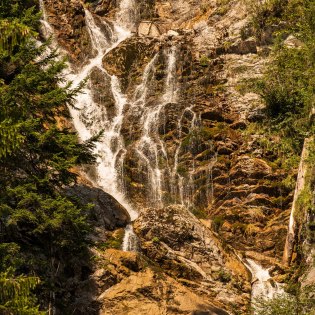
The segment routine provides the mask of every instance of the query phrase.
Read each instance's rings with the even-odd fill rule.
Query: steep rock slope
[[[242,81],[260,76],[268,57],[268,38],[258,42],[248,31],[249,11],[244,1],[140,1],[134,13],[135,26],[132,30],[135,34],[119,44],[103,57],[103,66],[108,70],[105,75],[98,67],[91,70],[89,83],[93,92],[93,99],[112,122],[116,118],[115,96],[109,87],[111,75],[119,78],[121,89],[127,99],[120,131],[125,149],[120,155],[120,186],[134,207],[140,210],[140,217],[134,224],[141,243],[142,254],[112,252],[113,256],[128,262],[139,259],[146,261],[139,267],[121,267],[121,263],[108,262],[108,250],[99,251],[99,268],[93,278],[97,283],[104,314],[130,314],[144,305],[143,313],[150,308],[153,314],[189,314],[200,311],[219,314],[215,307],[236,314],[237,309],[247,315],[250,287],[248,273],[233,250],[260,261],[264,265],[279,264],[274,273],[282,273],[280,262],[285,241],[292,191],[283,187],[281,182],[287,175],[273,163],[276,154],[261,147],[262,136],[251,132],[251,123],[262,118],[262,104],[257,94],[242,91]],[[68,52],[74,65],[79,68],[95,55],[86,23],[84,5],[93,12],[94,21],[106,37],[112,37],[109,26],[118,9],[117,1],[97,1],[87,4],[74,0],[67,4],[57,0],[45,2],[49,22],[53,27],[60,46]],[[199,298],[192,296],[194,290],[204,302],[198,309]],[[125,293],[129,304],[120,303]],[[170,284],[177,288],[168,296]],[[187,296],[187,301],[178,300],[179,296]],[[100,270],[107,276],[99,276]],[[113,288],[106,287],[109,282]]]

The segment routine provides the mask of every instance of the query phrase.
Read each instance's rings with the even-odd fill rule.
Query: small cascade
[[[160,166],[161,155],[166,160],[168,160],[168,156],[164,145],[159,136],[159,128],[160,116],[164,108],[167,104],[176,102],[177,98],[176,73],[176,48],[174,45],[166,52],[167,56],[167,66],[166,70],[167,74],[164,88],[164,92],[158,104],[153,108],[149,107],[145,107],[146,103],[146,97],[149,80],[153,76],[155,62],[157,58],[156,54],[147,66],[144,72],[142,83],[136,88],[136,99],[134,106],[141,107],[144,112],[141,120],[142,132],[140,139],[137,145],[136,150],[140,158],[145,164],[148,170],[148,176],[151,194],[149,196],[151,205],[159,206],[163,206],[163,185],[165,181],[163,174],[164,172]]]
[[[50,24],[48,23],[48,19],[47,12],[46,12],[43,0],[39,0],[39,5],[42,13],[42,17],[41,21],[42,31],[45,38],[48,38],[54,35],[54,31]]]
[[[193,201],[194,179],[193,176],[195,169],[194,163],[192,164],[192,168],[189,172],[188,177],[188,181],[179,171],[179,159],[182,147],[182,140],[180,140],[176,149],[174,159],[174,165],[171,172],[171,189],[172,193],[175,197],[176,202],[179,202],[180,204],[189,208],[193,205]],[[193,110],[192,106],[185,108],[182,114],[177,123],[178,137],[180,139],[182,139],[183,133],[183,120],[188,113],[192,118],[190,120],[189,129],[192,133],[197,127],[197,121],[198,119],[196,114]]]
[[[250,271],[252,275],[252,292],[251,297],[252,305],[255,305],[255,300],[261,298],[266,299],[270,299],[274,298],[278,295],[284,294],[284,290],[282,285],[277,283],[273,281],[268,269],[265,269],[253,260],[248,258],[243,262]]]
[[[140,248],[139,244],[139,240],[137,236],[135,234],[133,230],[133,228],[131,224],[128,224],[126,228],[125,227],[125,232],[123,241],[122,248],[123,251],[127,251],[138,252]]]
[[[117,12],[116,17],[116,23],[121,27],[124,29],[132,31],[132,32],[135,31],[135,22],[137,21],[138,17],[138,12],[136,2],[135,0],[121,0],[120,2],[118,14]]]
[[[159,55],[158,52],[147,65],[145,68],[142,79],[141,84],[136,87],[133,98],[132,105],[135,108],[139,108],[144,109],[147,96],[148,92],[148,87],[150,82],[153,78],[155,73],[155,67],[156,61]]]
[[[313,137],[305,139],[301,156],[296,183],[293,202],[292,203],[292,207],[290,215],[288,230],[286,240],[283,257],[283,263],[289,266],[291,262],[295,244],[295,240],[297,227],[296,219],[295,218],[298,199],[306,184],[306,177],[308,169],[307,161],[309,156],[310,148],[312,142],[313,144]]]
[[[167,52],[168,57],[167,76],[165,86],[165,90],[164,94],[162,98],[163,102],[162,105],[164,105],[168,103],[176,103],[177,99],[177,92],[178,90],[176,82],[176,65],[177,57],[176,59],[177,50],[176,46],[172,46],[168,53]]]

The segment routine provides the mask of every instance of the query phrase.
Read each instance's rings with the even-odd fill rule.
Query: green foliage
[[[217,0],[217,8],[215,12],[216,14],[221,15],[225,15],[228,11],[230,7],[230,0]]]
[[[220,230],[225,221],[225,218],[222,216],[217,216],[212,219],[212,229],[216,232],[218,233]]]
[[[289,314],[300,315],[312,315],[315,307],[315,300],[311,292],[315,293],[314,292],[314,286],[312,287],[308,287],[301,290],[296,295],[286,294],[280,294],[272,299],[258,298],[254,303],[253,307],[256,315],[285,315]]]
[[[226,283],[230,282],[232,278],[231,274],[226,271],[222,269],[221,269],[218,274],[218,277],[221,282]]]
[[[200,66],[205,67],[209,66],[210,61],[208,57],[206,55],[202,55],[199,61]]]
[[[37,277],[15,276],[12,269],[7,269],[9,270],[0,274],[0,313],[4,315],[9,315],[13,314],[22,315],[44,315],[45,313],[38,310],[38,306],[36,306],[36,299],[32,293],[32,290],[39,284],[39,280]]]
[[[208,216],[205,210],[206,209],[198,208],[194,207],[196,208],[191,209],[191,212],[199,219],[206,219]]]
[[[278,315],[297,314],[297,303],[294,297],[285,295],[277,297],[276,297],[272,299],[263,299],[263,298],[256,300],[254,304],[255,314],[260,315]]]
[[[248,8],[249,6],[252,16],[252,18],[250,23],[254,30],[257,37],[261,38],[262,34],[270,27],[278,24],[281,20],[285,13],[285,10],[288,4],[288,0],[268,0],[264,1],[256,0],[247,0]]]
[[[269,67],[266,72],[264,79],[258,83],[258,89],[261,95],[266,102],[268,114],[275,118],[288,119],[287,115],[299,115],[296,117],[301,119],[305,114],[305,110],[309,114],[310,104],[310,100],[314,92],[313,82],[314,66],[310,61],[304,48],[299,49],[289,48],[280,45],[276,50],[273,63]]]
[[[302,224],[303,223],[305,218],[305,214],[312,210],[313,200],[313,195],[309,183],[306,183],[306,187],[302,190],[298,196],[296,204],[295,220],[300,224]]]
[[[0,4],[0,58],[7,58],[8,60],[13,57],[12,52],[18,50],[27,45],[30,38],[36,36],[37,34],[36,30],[39,24],[40,13],[35,12],[35,6],[36,2],[29,0],[25,1],[17,0],[2,0]]]
[[[87,236],[90,230],[87,214],[88,209],[66,195],[64,188],[75,183],[76,175],[71,171],[74,167],[95,162],[95,158],[92,154],[96,137],[84,143],[79,143],[77,135],[62,124],[63,119],[69,117],[68,106],[72,106],[82,86],[71,90],[70,84],[64,84],[63,71],[66,63],[53,51],[49,53],[47,49],[48,43],[39,46],[34,37],[38,32],[39,23],[38,2],[34,0],[2,0],[0,4],[0,170],[0,269],[3,292],[0,302],[2,308],[0,314],[39,314],[35,299],[31,292],[38,283],[40,289],[37,289],[39,301],[43,306],[55,303],[50,297],[55,296],[61,310],[70,299],[64,293],[69,278],[66,273],[76,265],[79,257],[86,256],[88,241]],[[12,265],[14,270],[8,269]]]
[[[200,7],[200,11],[204,14],[208,11],[209,7],[209,5],[205,4],[201,4]]]
[[[103,250],[105,250],[111,248],[117,249],[121,249],[123,241],[124,235],[124,230],[122,229],[112,235],[104,242],[98,245],[99,248]]]
[[[160,239],[157,237],[153,237],[152,240],[152,242],[156,244],[160,243]]]

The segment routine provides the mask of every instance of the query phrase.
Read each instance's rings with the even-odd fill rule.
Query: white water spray
[[[249,269],[252,275],[252,293],[251,297],[252,305],[255,305],[256,300],[260,298],[265,299],[272,299],[280,295],[284,294],[284,290],[282,285],[272,280],[272,278],[270,275],[269,270],[264,268],[251,259],[246,259],[244,262],[245,266]]]
[[[102,61],[105,55],[118,45],[121,42],[131,36],[131,32],[123,27],[125,26],[121,21],[120,17],[134,10],[134,2],[123,0],[120,6],[120,10],[117,15],[117,22],[105,25],[109,32],[110,36],[105,36],[103,32],[96,22],[92,14],[85,8],[85,20],[95,57],[89,60],[87,64],[77,71],[73,70],[67,74],[68,81],[72,81],[72,87],[77,87],[84,80],[96,69],[100,71],[110,80],[111,90],[115,103],[116,117],[110,122],[105,108],[97,104],[93,98],[93,92],[89,84],[84,88],[83,93],[78,96],[76,100],[76,108],[70,108],[71,113],[74,125],[82,141],[87,140],[104,129],[102,139],[96,144],[95,154],[97,155],[97,173],[96,184],[117,199],[126,209],[129,213],[131,220],[135,220],[138,214],[129,204],[126,200],[124,192],[119,189],[118,184],[118,176],[116,166],[117,157],[124,149],[120,133],[120,130],[123,118],[123,110],[126,103],[126,97],[122,94],[119,81],[116,76],[110,76],[104,67]],[[134,250],[136,245],[132,245],[135,241],[136,237],[132,231],[132,227],[130,224],[126,230],[126,235],[123,247],[126,250]],[[43,23],[45,34],[51,36],[53,33],[53,29],[48,22],[43,0],[40,1],[44,19]],[[132,21],[131,15],[128,24]]]
[[[175,195],[174,201],[179,200],[183,204],[187,204],[185,195],[192,196],[191,191],[194,187],[194,181],[193,174],[190,174],[190,180],[186,190],[187,179],[176,175],[180,149],[180,143],[175,157],[169,157],[165,142],[161,139],[159,130],[166,106],[176,106],[178,99],[177,70],[177,54],[178,48],[174,46],[162,49],[154,55],[145,67],[140,84],[136,86],[130,98],[122,92],[119,79],[115,76],[109,74],[103,63],[104,56],[132,35],[138,15],[137,7],[134,0],[122,0],[114,22],[110,22],[94,16],[89,10],[85,8],[85,22],[91,42],[93,57],[79,69],[72,69],[67,76],[68,81],[72,81],[74,88],[95,73],[103,77],[107,85],[114,104],[113,113],[107,113],[108,109],[99,100],[94,94],[98,93],[92,85],[92,81],[88,80],[82,94],[77,97],[76,108],[70,108],[74,125],[83,142],[96,135],[103,129],[103,135],[96,145],[97,162],[95,183],[118,200],[128,211],[132,220],[137,219],[137,213],[126,200],[127,186],[124,181],[124,164],[128,149],[125,145],[122,130],[126,112],[137,113],[141,121],[129,122],[137,124],[140,131],[140,138],[136,140],[133,148],[139,159],[139,168],[143,167],[147,170],[146,179],[148,204],[157,207],[164,205],[164,193],[167,189],[167,181],[172,178],[169,184]],[[151,92],[151,85],[154,85],[158,59],[163,57],[165,61],[165,75],[162,94],[156,98],[157,102],[153,105],[146,100]],[[123,246],[124,250],[135,250],[134,235],[130,224],[126,230]],[[193,118],[189,127],[194,127],[196,116],[189,105],[180,115],[187,111],[191,112]],[[43,14],[46,19],[47,14]],[[51,30],[51,26],[46,22]]]

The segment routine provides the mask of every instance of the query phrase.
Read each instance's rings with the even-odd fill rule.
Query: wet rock
[[[158,37],[162,34],[161,33],[158,27],[154,22],[150,21],[143,21],[139,24],[138,29],[138,34],[139,36]]]
[[[102,16],[106,15],[116,8],[116,4],[114,0],[97,0],[92,3],[91,8],[95,14]]]
[[[124,92],[126,90],[131,79],[135,76],[137,77],[143,70],[144,65],[143,60],[149,60],[153,57],[155,50],[154,51],[155,42],[149,39],[145,38],[137,38],[133,37],[133,38],[128,39],[104,56],[103,63],[104,66],[111,75],[115,75],[122,80],[122,88]]]
[[[238,158],[238,161],[235,166],[231,169],[230,174],[230,176],[232,180],[240,178],[244,179],[245,182],[246,178],[259,179],[264,177],[270,174],[271,172],[271,168],[265,161],[255,158],[254,159],[247,156],[243,156],[243,157]]]
[[[210,120],[221,122],[223,122],[225,120],[222,113],[218,110],[210,110],[212,111],[208,111],[201,114],[201,119]]]
[[[234,43],[228,47],[221,47],[217,49],[217,54],[227,53],[232,54],[237,54],[241,55],[246,54],[256,54],[257,52],[257,43],[255,39],[253,38],[249,38],[251,39],[243,40],[239,40]]]
[[[92,52],[90,38],[85,23],[85,12],[82,3],[78,0],[66,2],[56,0],[48,1],[44,0],[45,8],[48,14],[48,20],[54,29],[56,38],[59,43],[69,54],[70,59],[73,63],[78,64],[84,62],[87,58],[92,56]]]
[[[239,129],[243,130],[246,129],[247,125],[245,121],[238,121],[234,123],[230,126],[233,129]]]

